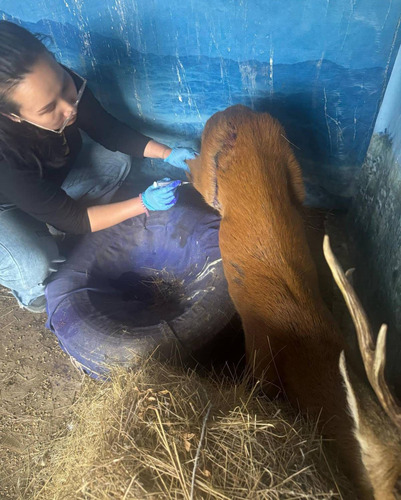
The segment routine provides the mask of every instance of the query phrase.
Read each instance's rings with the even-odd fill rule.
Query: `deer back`
[[[252,358],[252,353],[258,352],[259,359],[256,365],[265,368],[277,353],[290,345],[296,346],[299,359],[304,352],[298,348],[309,341],[308,359],[299,361],[310,364],[312,353],[327,351],[329,357],[332,352],[336,363],[342,347],[341,338],[335,331],[334,322],[320,295],[316,270],[308,245],[302,214],[302,204],[305,195],[301,172],[283,128],[276,120],[266,113],[256,113],[243,106],[234,106],[212,116],[206,124],[202,138],[201,154],[196,160],[189,162],[192,180],[196,189],[201,192],[207,202],[222,214],[219,238],[225,274],[228,282],[230,294],[244,324],[248,359]],[[330,345],[325,346],[322,338],[337,344],[335,349]]]

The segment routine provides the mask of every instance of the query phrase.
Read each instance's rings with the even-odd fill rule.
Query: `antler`
[[[386,361],[386,356],[385,349],[386,341],[387,325],[382,324],[377,338],[376,347],[374,344],[371,328],[366,314],[351,284],[348,280],[341,266],[332,251],[328,235],[324,235],[323,249],[326,260],[330,268],[334,278],[343,296],[353,320],[356,329],[359,346],[368,379],[381,405],[393,423],[401,429],[401,408],[397,403],[392,395],[384,377],[384,369]]]

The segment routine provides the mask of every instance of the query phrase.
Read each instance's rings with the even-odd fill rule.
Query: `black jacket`
[[[82,139],[79,129],[83,130],[95,141],[112,151],[119,151],[138,158],[142,157],[146,145],[150,139],[115,118],[104,109],[87,86],[84,92],[78,107],[77,120],[65,129],[64,133],[69,149],[66,165],[60,168],[50,168],[43,162],[43,173],[41,177],[37,165],[22,164],[16,160],[12,160],[5,155],[0,161],[0,204],[14,204],[19,208],[39,220],[50,224],[62,231],[77,234],[90,232],[90,225],[86,208],[68,196],[60,187],[67,176],[82,146]],[[57,141],[61,149],[64,138],[48,131],[48,141]],[[70,72],[78,89],[80,83],[77,76]]]

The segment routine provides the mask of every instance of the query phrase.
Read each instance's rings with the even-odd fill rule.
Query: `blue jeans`
[[[21,306],[27,306],[38,297],[44,294],[45,287],[44,282],[50,273],[51,261],[59,258],[58,248],[45,223],[39,221],[19,209],[14,205],[0,205],[0,284],[11,290]],[[122,153],[109,151],[97,143],[84,143],[81,151],[62,186],[63,190],[73,199],[81,201],[88,206],[109,203],[116,192],[129,173],[131,165],[130,157]]]

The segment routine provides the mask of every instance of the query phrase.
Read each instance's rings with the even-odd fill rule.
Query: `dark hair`
[[[11,98],[12,89],[22,81],[41,57],[47,54],[52,54],[42,42],[43,35],[35,35],[15,23],[0,20],[0,113],[10,114],[11,113],[19,114],[19,107]],[[0,114],[0,155],[4,157],[16,158],[24,163],[37,165],[42,175],[42,160],[46,158],[46,165],[56,168],[65,164],[67,158],[58,151],[59,137],[52,137],[35,127],[25,123],[17,123]]]

